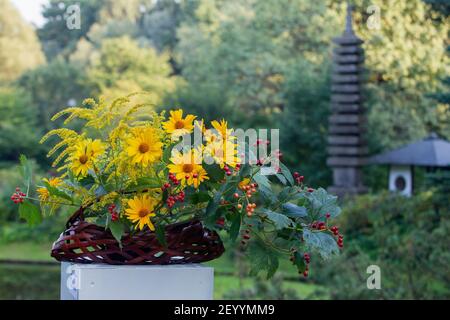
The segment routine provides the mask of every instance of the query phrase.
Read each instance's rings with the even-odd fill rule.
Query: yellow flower
[[[213,158],[216,163],[222,168],[226,165],[233,167],[241,161],[237,155],[237,145],[233,142],[229,140],[223,140],[220,138],[214,142],[208,143],[205,148],[205,154]]]
[[[219,122],[215,120],[211,122],[211,124],[215,130],[219,133],[223,140],[233,140],[237,138],[234,136],[232,136],[232,129],[228,129],[227,125],[227,121],[226,121],[223,119]]]
[[[59,187],[57,186],[61,185],[62,181],[59,177],[52,177],[54,178],[46,179],[48,178],[43,178],[43,181],[47,183],[51,186],[54,187]]]
[[[187,115],[183,120],[183,110],[180,109],[175,111],[170,111],[170,116],[168,121],[163,122],[163,126],[166,132],[170,134],[174,134],[176,136],[180,136],[189,133],[191,133],[194,127],[193,122],[196,116],[192,115]]]
[[[103,143],[99,140],[86,139],[77,143],[74,148],[74,153],[71,158],[71,169],[76,176],[83,176],[87,175],[89,169],[92,169],[95,161],[98,157],[102,155],[105,149]]]
[[[148,128],[134,128],[132,131],[132,138],[127,140],[128,147],[126,149],[128,156],[132,158],[132,162],[136,164],[140,164],[146,168],[149,164],[153,163],[159,159],[162,155],[162,148],[163,144],[160,140],[157,133],[156,129],[147,127]]]
[[[209,179],[206,170],[202,167],[201,154],[198,150],[193,149],[183,154],[179,153],[175,154],[176,155],[169,160],[173,163],[168,165],[169,171],[175,175],[177,179],[181,181],[182,186],[189,185],[194,185],[195,188],[198,188],[199,184],[205,180]]]
[[[43,202],[47,201],[50,195],[48,189],[44,187],[39,187],[37,190],[37,191],[39,195],[39,200]]]
[[[158,202],[156,199],[149,197],[149,195],[144,195],[140,197],[137,196],[127,201],[128,208],[125,211],[128,219],[134,223],[138,223],[136,228],[142,230],[146,224],[152,232],[156,230],[150,218],[156,215],[154,212],[154,209]]]

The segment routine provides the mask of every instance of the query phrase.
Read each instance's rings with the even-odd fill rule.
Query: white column
[[[199,264],[169,265],[165,266],[158,265],[152,266],[122,266],[95,264],[76,264],[64,262],[61,265],[61,300],[166,300],[170,299],[181,300],[191,299],[196,300],[208,300],[213,299],[214,270],[210,267],[206,267]]]

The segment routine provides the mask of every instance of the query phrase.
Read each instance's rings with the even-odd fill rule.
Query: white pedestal
[[[206,267],[199,264],[172,265],[160,266],[122,266],[95,264],[76,264],[64,262],[61,265],[61,300],[167,300],[171,299],[178,300],[209,300],[213,298],[214,269],[210,267]]]

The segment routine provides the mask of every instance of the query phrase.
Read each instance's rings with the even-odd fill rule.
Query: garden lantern
[[[400,193],[406,196],[412,196],[414,189],[414,178],[413,180],[414,167],[424,167],[428,171],[432,171],[438,169],[450,169],[450,142],[440,138],[434,133],[424,139],[381,154],[373,156],[369,163],[378,164],[390,165],[389,176],[389,190]]]

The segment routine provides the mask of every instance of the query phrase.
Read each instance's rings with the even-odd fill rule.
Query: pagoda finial
[[[351,5],[347,2],[347,6],[346,23],[345,34],[349,34],[354,35],[353,25],[352,20],[352,16],[353,6]]]

